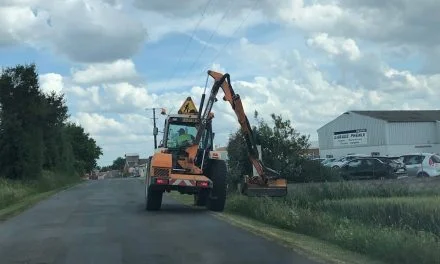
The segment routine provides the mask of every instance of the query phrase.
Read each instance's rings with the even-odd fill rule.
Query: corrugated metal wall
[[[324,126],[318,130],[319,146],[320,150],[342,148],[350,148],[372,146],[382,145],[386,144],[386,121],[376,119],[353,113],[343,114],[331,122]],[[361,145],[350,147],[333,147],[333,133],[340,131],[350,130],[352,129],[367,129],[368,143],[367,145]]]
[[[437,138],[437,142],[440,143],[440,121],[436,121],[436,129],[437,127],[436,132],[437,137],[435,138]]]
[[[439,143],[437,137],[437,132],[436,123],[432,122],[407,122],[403,123],[388,123],[388,141],[390,145],[397,145],[420,144],[432,144]]]

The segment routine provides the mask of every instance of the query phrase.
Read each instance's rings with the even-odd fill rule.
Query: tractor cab
[[[196,144],[196,138],[200,124],[200,116],[192,100],[189,96],[182,105],[177,114],[172,114],[167,117],[164,124],[164,134],[160,147],[162,149],[157,151],[173,154],[173,168],[179,170],[183,169],[177,161],[186,159],[188,156],[187,149]],[[198,144],[197,153],[194,163],[197,166],[205,165],[206,160],[210,157],[210,153],[213,149],[213,144],[214,134],[212,130],[210,119],[202,134],[201,139]]]
[[[197,132],[197,127],[199,121],[197,115],[193,116],[175,115],[170,115],[165,122],[165,126],[163,143],[163,147],[170,149],[184,149],[192,145],[195,139]]]

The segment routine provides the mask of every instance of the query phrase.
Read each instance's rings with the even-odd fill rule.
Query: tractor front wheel
[[[197,206],[206,206],[207,201],[209,193],[209,190],[203,189],[202,189],[196,194],[194,194],[194,205]]]

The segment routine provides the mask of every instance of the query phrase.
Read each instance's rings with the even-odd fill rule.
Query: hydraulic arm
[[[256,142],[255,143],[253,132],[248,119],[245,113],[240,96],[234,92],[231,83],[229,73],[223,74],[209,70],[207,74],[215,80],[205,107],[200,117],[201,119],[201,123],[196,136],[194,144],[198,145],[209,120],[211,111],[214,103],[217,101],[217,95],[220,88],[223,90],[224,94],[223,100],[229,102],[237,117],[243,133],[244,134],[250,161],[255,168],[259,176],[245,178],[244,187],[244,192],[251,189],[256,190],[255,195],[284,196],[287,192],[287,185],[285,180],[280,177],[279,173],[269,168],[267,168],[259,158],[259,155]],[[202,98],[202,106],[203,102],[204,98]]]

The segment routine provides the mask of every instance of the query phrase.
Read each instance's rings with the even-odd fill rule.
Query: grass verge
[[[338,246],[316,238],[286,230],[248,217],[236,214],[228,210],[223,213],[211,213],[216,217],[233,225],[249,231],[257,235],[276,242],[294,250],[296,252],[309,258],[319,262],[335,264],[384,264],[382,262],[372,259],[364,255],[353,252],[342,248]],[[193,196],[187,195],[182,195],[176,192],[173,192],[165,194],[175,200],[179,201],[188,206],[193,206]]]
[[[290,186],[288,196],[284,198],[253,198],[237,195],[232,195],[228,197],[225,214],[251,219],[286,232],[299,234],[312,237],[334,245],[349,251],[391,264],[428,263],[440,263],[440,231],[439,227],[440,215],[440,179],[409,179],[393,181],[369,181],[297,184]],[[191,204],[193,199],[177,194],[176,198]]]
[[[360,221],[353,220],[343,216],[320,211],[296,207],[292,207],[289,203],[277,201],[273,199],[257,199],[239,196],[233,196],[229,198],[226,211],[234,214],[256,219],[262,222],[287,230],[318,238],[355,252],[369,256],[387,263],[439,263],[440,257],[438,237],[429,232],[425,232],[409,229],[402,229],[371,224],[366,224]]]
[[[83,181],[79,178],[70,177],[62,175],[57,175],[51,172],[45,172],[43,178],[38,181],[31,182],[9,181],[11,180],[0,179],[0,221],[3,221],[29,208],[38,202],[58,192],[71,187]]]

